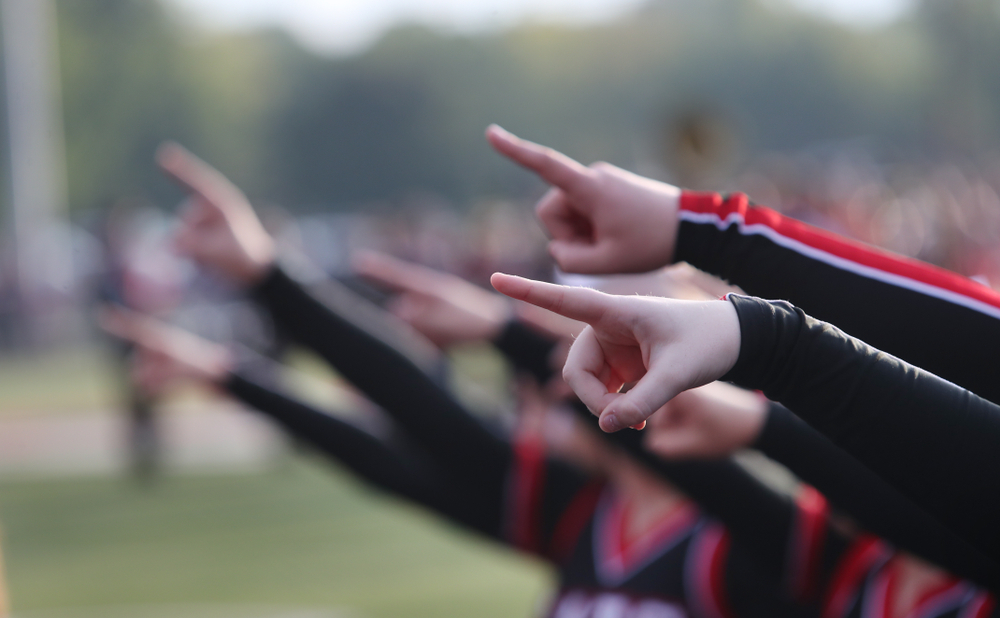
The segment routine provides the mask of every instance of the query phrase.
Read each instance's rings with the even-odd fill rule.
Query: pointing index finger
[[[156,151],[156,160],[161,169],[187,192],[197,196],[214,205],[219,206],[236,199],[243,199],[242,192],[229,181],[225,176],[180,145],[174,142],[165,142]]]
[[[488,127],[486,134],[488,140],[497,151],[522,166],[536,173],[550,184],[569,191],[589,179],[591,172],[586,166],[555,150],[515,136],[497,125],[493,124]]]
[[[491,283],[497,291],[517,300],[521,300],[569,318],[591,324],[599,322],[614,302],[613,297],[589,288],[576,288],[541,282],[501,273],[494,273],[491,278]]]
[[[383,253],[372,251],[359,251],[352,258],[352,264],[355,270],[361,275],[398,291],[411,292],[429,295],[443,291],[449,284],[453,283],[451,276],[414,263],[404,261]]]

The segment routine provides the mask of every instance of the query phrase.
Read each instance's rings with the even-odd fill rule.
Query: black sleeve
[[[1000,557],[1000,472],[1000,408],[958,386],[875,349],[828,324],[815,320],[788,303],[729,295],[739,315],[742,339],[738,361],[725,379],[750,389],[761,389],[770,399],[780,402],[975,547],[994,560]]]
[[[427,507],[466,526],[492,536],[498,536],[494,512],[475,502],[476,494],[469,494],[448,479],[448,475],[422,457],[413,449],[406,449],[398,442],[387,442],[351,424],[287,396],[262,384],[258,380],[234,373],[222,385],[225,390],[240,401],[273,419],[292,435],[348,468],[364,480],[380,488]],[[503,487],[493,487],[492,492],[502,492]]]
[[[1000,589],[1000,568],[995,561],[988,558],[843,450],[782,406],[772,403],[763,430],[753,447],[790,469],[802,480],[819,490],[837,508],[851,516],[864,529],[887,540],[896,547],[914,554],[956,575],[992,589]]]
[[[547,527],[591,480],[571,466],[545,457],[531,449],[516,447],[469,414],[437,380],[414,361],[365,325],[377,322],[379,310],[340,287],[325,288],[322,301],[277,267],[254,289],[254,296],[270,311],[276,323],[283,325],[291,338],[315,352],[393,418],[406,435],[440,469],[466,493],[466,499],[480,506],[483,520],[493,518],[486,527],[500,537],[524,549],[544,554],[543,547],[551,530]]]
[[[438,464],[470,484],[479,481],[491,487],[502,484],[512,461],[510,444],[471,415],[419,365],[376,332],[365,326],[382,311],[339,287],[324,288],[322,300],[276,267],[253,291],[254,295],[271,313],[276,323],[281,324],[292,339],[320,355],[340,374],[392,417],[412,440],[432,456]],[[501,510],[498,495],[496,513]]]
[[[514,319],[509,321],[493,342],[494,346],[498,349],[513,367],[520,371],[532,375],[541,384],[547,383],[554,373],[550,360],[556,342],[518,320]]]
[[[1000,358],[1000,294],[985,286],[942,269],[853,241],[783,216],[771,210],[750,205],[741,193],[722,198],[718,194],[685,192],[682,197],[679,212],[680,221],[675,257],[738,285],[749,294],[764,298],[788,300],[819,320],[830,322],[854,337],[1000,404],[1000,380],[995,378]]]

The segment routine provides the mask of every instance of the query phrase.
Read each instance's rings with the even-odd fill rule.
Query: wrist
[[[495,342],[503,333],[511,321],[517,320],[512,304],[501,296],[492,293],[489,304],[484,304],[480,311],[481,323],[479,327],[480,334],[479,341]]]
[[[233,274],[237,281],[244,286],[250,287],[262,281],[274,267],[276,262],[276,252],[273,241],[267,238],[267,242],[263,241],[252,250],[248,250],[244,260],[234,265]]]
[[[742,413],[738,415],[738,425],[739,443],[741,448],[750,448],[756,443],[763,432],[768,419],[770,402],[761,394],[739,389],[742,397],[741,406]]]
[[[718,346],[720,367],[715,370],[718,372],[717,379],[721,379],[735,367],[740,358],[741,348],[741,326],[740,317],[736,308],[730,300],[730,294],[726,294],[718,301],[710,301],[718,315],[715,321],[715,325],[718,335]]]
[[[235,369],[236,363],[235,357],[229,349],[221,346],[205,350],[201,362],[191,368],[196,378],[217,386],[225,384]]]

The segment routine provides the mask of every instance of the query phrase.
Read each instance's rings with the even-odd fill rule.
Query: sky
[[[243,30],[266,26],[279,26],[288,29],[306,46],[322,53],[349,53],[362,50],[388,29],[402,22],[416,22],[459,32],[472,32],[502,29],[530,19],[569,23],[591,23],[611,19],[642,4],[644,0],[169,0],[196,21],[211,29]],[[769,0],[776,4],[790,4],[807,11],[861,27],[877,25],[897,19],[911,4],[913,0]]]

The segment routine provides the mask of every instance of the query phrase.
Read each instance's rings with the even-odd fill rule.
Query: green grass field
[[[168,475],[147,486],[122,478],[43,480],[0,480],[0,526],[3,532],[3,553],[15,616],[23,618],[323,618],[347,616],[531,616],[550,588],[551,573],[541,564],[446,524],[426,512],[365,488],[348,475],[315,458],[291,456],[264,473]],[[119,394],[108,351],[95,346],[30,355],[0,357],[0,417],[61,415],[114,409]],[[460,354],[458,388],[470,404],[490,406],[504,397],[502,368],[492,356],[472,351]],[[317,360],[300,355],[292,358],[298,368],[325,381],[330,375]]]
[[[120,386],[112,362],[112,355],[106,347],[95,344],[67,349],[59,349],[42,352],[0,356],[0,415],[10,415],[68,413],[84,410],[89,411],[116,405]]]
[[[368,490],[324,464],[296,458],[267,473],[168,477],[145,487],[120,479],[0,482],[0,520],[4,529],[4,553],[15,614],[27,618],[72,618],[96,616],[164,616],[155,607],[217,607],[198,615],[231,618],[237,616],[528,616],[545,597],[550,575],[542,565],[443,524],[428,514]],[[293,608],[329,609],[332,613],[292,614]],[[283,613],[264,613],[266,607],[283,608]],[[174,615],[195,615],[194,609]]]

